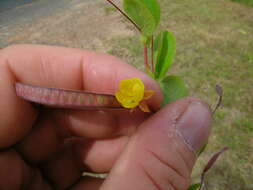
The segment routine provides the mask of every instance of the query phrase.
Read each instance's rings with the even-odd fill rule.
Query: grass
[[[213,132],[206,150],[201,156],[194,170],[193,177],[193,181],[198,181],[200,172],[204,165],[210,157],[212,153],[225,146],[229,146],[230,150],[223,155],[212,170],[208,174],[206,180],[207,188],[211,190],[249,190],[253,189],[253,184],[252,180],[253,172],[253,117],[252,119],[253,108],[253,9],[248,7],[225,0],[182,0],[178,1],[166,0],[160,0],[162,7],[162,27],[166,28],[174,33],[177,39],[177,52],[174,66],[170,73],[182,76],[186,82],[192,96],[199,97],[214,105],[217,98],[214,89],[215,84],[219,84],[223,86],[225,94],[222,108],[215,115]],[[112,40],[111,48],[107,51],[113,54],[122,57],[135,66],[142,68],[142,53],[141,46],[138,39],[132,36],[126,37],[118,37]]]
[[[116,12],[117,10],[109,4],[105,6],[104,9],[106,15],[108,15],[113,12]]]
[[[253,0],[230,0],[232,1],[241,3],[249,6],[253,7]]]

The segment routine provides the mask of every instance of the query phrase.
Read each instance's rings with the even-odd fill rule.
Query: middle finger
[[[127,111],[87,111],[59,110],[55,109],[55,110],[44,109],[42,110],[38,120],[29,135],[24,138],[17,146],[18,151],[30,162],[39,163],[46,161],[59,152],[60,152],[64,144],[66,138],[74,136],[83,137],[81,138],[96,140],[114,138],[121,136],[130,135],[134,132],[136,128],[147,116],[147,115],[141,112],[131,113]]]

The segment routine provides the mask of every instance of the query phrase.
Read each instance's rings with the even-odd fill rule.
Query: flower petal
[[[125,99],[122,103],[121,101],[122,106],[126,108],[134,108],[139,105],[139,102],[134,100],[129,99]]]
[[[143,101],[139,104],[139,108],[144,112],[151,112],[146,102],[144,101]]]
[[[154,93],[154,91],[152,90],[147,90],[144,92],[144,96],[143,99],[146,100],[152,97]]]
[[[140,105],[140,107],[143,111],[148,112],[149,112],[148,106],[145,104],[141,105],[140,103],[143,99],[147,99],[151,97],[154,93],[155,92],[148,90],[149,91],[145,91],[145,87],[141,79],[137,78],[130,78],[132,79],[124,80],[120,81],[119,88],[119,89],[115,94],[116,98],[120,103],[123,107],[128,108],[134,108]]]

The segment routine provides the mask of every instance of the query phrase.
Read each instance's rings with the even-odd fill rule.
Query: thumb
[[[190,178],[193,166],[196,160],[196,152],[200,150],[207,142],[210,133],[212,116],[209,107],[204,103],[199,100],[192,98],[186,98],[175,102],[167,106],[152,116],[139,127],[135,135],[131,137],[129,143],[116,163],[108,177],[100,189],[103,190],[113,190],[117,189],[124,190],[186,190],[190,183]]]

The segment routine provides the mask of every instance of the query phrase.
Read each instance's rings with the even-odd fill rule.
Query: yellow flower
[[[120,81],[119,90],[115,93],[116,98],[124,108],[127,108],[132,109],[138,106],[139,106],[140,109],[145,112],[150,112],[150,111],[145,101],[146,100],[150,98],[153,94],[154,92],[150,90],[145,90],[145,87],[141,79],[137,78],[130,78],[132,79],[124,80]]]

